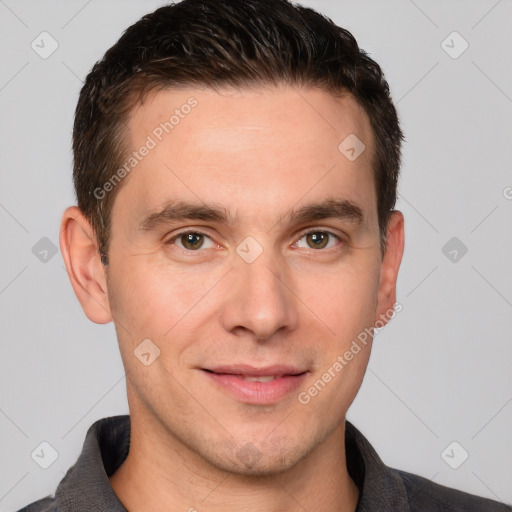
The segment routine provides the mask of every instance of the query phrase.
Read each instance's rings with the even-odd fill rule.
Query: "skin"
[[[347,472],[344,443],[345,415],[361,385],[370,354],[371,341],[306,405],[300,403],[296,394],[311,387],[364,330],[390,313],[396,300],[395,286],[403,249],[403,214],[395,211],[390,218],[385,254],[380,251],[375,185],[371,161],[375,145],[368,117],[350,94],[338,99],[316,88],[298,89],[285,86],[255,90],[176,89],[155,92],[133,110],[129,123],[132,151],[141,146],[154,129],[193,95],[199,104],[142,160],[122,184],[113,206],[108,268],[101,264],[93,231],[77,207],[67,208],[62,220],[61,247],[73,288],[88,318],[97,323],[114,322],[125,370],[132,429],[130,452],[124,464],[109,478],[115,492],[129,511],[199,510],[204,511],[355,511],[359,490]],[[301,388],[272,405],[247,404],[216,387],[200,368],[243,362],[258,367],[279,363],[305,367],[309,371]],[[209,221],[187,220],[161,225],[151,232],[139,229],[142,220],[170,199],[221,204],[238,222],[232,225]],[[291,209],[332,197],[351,201],[363,210],[364,222],[329,218],[298,225],[277,221]],[[349,161],[337,147],[350,134],[356,134],[367,148],[355,161]],[[147,337],[160,349],[160,356],[147,367],[134,356],[135,348]],[[235,250],[248,235],[254,238],[264,250],[254,262],[248,264]],[[182,237],[168,243],[183,227],[207,235],[199,249],[187,250]],[[317,248],[303,232],[309,229],[334,233],[325,248]],[[260,456],[251,467],[236,454],[250,441]]]

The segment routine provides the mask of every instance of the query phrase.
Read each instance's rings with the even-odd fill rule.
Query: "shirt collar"
[[[358,506],[355,512],[369,512],[377,510],[381,512],[410,512],[406,489],[400,476],[396,471],[385,465],[369,442],[354,425],[346,420],[345,437],[345,442],[348,472],[358,486],[360,492]]]
[[[87,432],[82,451],[75,465],[69,469],[56,490],[55,497],[58,511],[67,512],[83,512],[94,510],[101,512],[127,512],[123,505],[117,497],[110,484],[109,478],[122,463],[128,454],[130,442],[130,415],[122,415],[100,419],[92,424]]]
[[[108,479],[123,462],[128,454],[130,442],[130,415],[122,415],[102,419],[95,422],[87,432],[82,451],[75,465],[69,469],[56,490],[55,498],[58,510],[78,512],[93,510],[109,512],[127,512],[115,494]],[[346,420],[345,440],[348,472],[360,489],[359,502],[356,512],[368,512],[378,510],[382,512],[410,512],[406,490],[398,473],[385,465],[369,442],[355,426]]]

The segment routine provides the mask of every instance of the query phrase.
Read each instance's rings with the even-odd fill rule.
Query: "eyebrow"
[[[238,214],[234,219],[225,208],[212,204],[183,202],[185,201],[167,201],[161,209],[148,215],[140,224],[140,229],[144,231],[150,231],[172,222],[186,220],[198,220],[215,222],[225,224],[235,224],[238,219]],[[347,199],[328,198],[319,202],[311,203],[303,206],[298,209],[291,209],[279,218],[275,225],[286,223],[291,223],[299,224],[331,218],[350,221],[359,225],[365,223],[366,219],[362,208]]]

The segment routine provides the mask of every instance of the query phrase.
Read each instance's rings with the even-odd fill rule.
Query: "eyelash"
[[[175,234],[172,238],[165,242],[165,245],[173,245],[175,241],[184,235],[191,234],[196,234],[201,235],[211,240],[215,243],[211,237],[205,233],[195,230],[191,230],[189,229]],[[337,241],[339,242],[343,242],[342,238],[334,233],[330,231],[318,228],[314,228],[302,233],[301,236],[296,240],[298,241],[310,234],[317,233],[323,233],[329,235]],[[193,253],[197,253],[201,252],[201,249],[195,250],[186,249],[186,248],[177,247],[177,249],[188,254]],[[316,249],[310,248],[307,250],[318,252],[326,252],[335,248],[332,247],[327,249]]]

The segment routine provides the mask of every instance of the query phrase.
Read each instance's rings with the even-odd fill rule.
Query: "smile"
[[[258,369],[242,365],[229,367],[218,367],[214,369],[202,369],[207,378],[221,392],[243,403],[259,405],[267,405],[277,403],[295,391],[302,384],[310,371],[285,366],[262,368]]]

